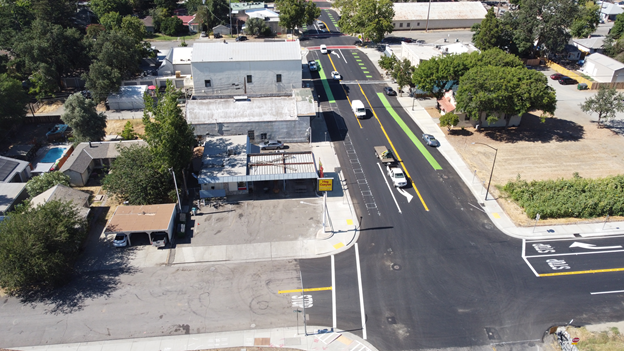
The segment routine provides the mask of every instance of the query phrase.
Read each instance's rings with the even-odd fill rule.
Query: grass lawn
[[[180,36],[168,36],[161,33],[153,33],[149,35],[148,35],[146,39],[148,41],[175,41],[182,40],[183,37],[186,40],[191,40],[199,38],[199,34]]]

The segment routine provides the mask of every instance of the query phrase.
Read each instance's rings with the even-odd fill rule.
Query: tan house
[[[118,146],[143,145],[148,145],[144,140],[133,140],[131,141],[97,142],[86,142],[78,144],[72,153],[61,167],[59,171],[69,176],[71,186],[85,186],[91,174],[95,169],[99,169],[110,166],[113,160],[119,156]]]
[[[56,200],[65,202],[70,201],[74,203],[80,215],[86,219],[90,211],[89,202],[89,194],[85,192],[79,191],[63,185],[59,184],[33,198],[29,203],[33,206],[43,205],[49,201]]]

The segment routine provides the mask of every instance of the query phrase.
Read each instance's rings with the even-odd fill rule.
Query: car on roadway
[[[237,42],[245,41],[249,39],[245,36],[238,36],[236,39]]]
[[[387,96],[396,96],[397,94],[397,92],[393,90],[394,89],[390,87],[386,87],[385,86],[384,91]]]
[[[202,37],[207,37],[207,35],[206,31],[202,31],[200,35]]]
[[[341,76],[339,72],[337,71],[332,71],[331,73],[331,77],[335,80],[340,80],[341,78]]]
[[[578,82],[576,80],[565,76],[558,80],[559,84],[564,85],[568,85],[577,84]]]
[[[113,242],[113,246],[116,247],[124,247],[128,246],[128,239],[126,234],[116,234],[114,239]]]
[[[284,149],[286,146],[281,141],[277,140],[270,140],[259,143],[259,146],[261,150],[269,150],[274,149],[272,150]]]
[[[215,39],[222,38],[222,34],[218,33],[214,33],[214,37]]]
[[[320,29],[324,29],[326,27],[324,23],[320,20],[317,20],[317,25]]]
[[[409,43],[415,43],[416,41],[415,39],[409,38],[402,38],[402,42]]]
[[[429,146],[435,147],[439,147],[440,145],[439,141],[435,139],[436,138],[432,135],[428,134],[424,134],[423,133],[422,138],[426,143]]]
[[[403,40],[405,38],[401,37],[385,37],[387,38],[383,38],[382,43],[387,44],[400,44]]]
[[[325,44],[321,44],[320,46],[320,50],[322,54],[327,54],[327,46]]]
[[[553,80],[558,80],[566,76],[562,75],[564,74],[558,73],[554,73],[556,74],[553,74],[549,77]]]
[[[316,61],[312,60],[308,62],[308,66],[310,71],[317,71],[318,69]]]

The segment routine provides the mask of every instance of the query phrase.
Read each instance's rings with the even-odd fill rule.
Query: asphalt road
[[[572,318],[579,324],[621,320],[623,309],[623,272],[574,273],[623,267],[622,236],[614,240],[622,245],[620,253],[597,253],[564,257],[535,257],[528,260],[540,274],[557,274],[549,277],[537,277],[523,256],[524,242],[508,237],[496,229],[446,160],[435,149],[427,148],[424,154],[417,146],[422,133],[393,97],[386,97],[396,116],[389,113],[379,95],[384,85],[376,82],[382,79],[367,56],[356,50],[338,49],[325,56],[313,50],[307,58],[319,60],[324,76],[335,69],[342,74],[343,82],[329,81],[330,96],[318,78],[315,83],[330,135],[335,143],[351,195],[358,213],[362,218],[359,243],[367,339],[381,350],[464,348],[503,344],[512,349],[533,349],[549,326],[568,323]],[[336,291],[337,329],[352,330],[361,325],[360,308],[356,304],[358,288],[354,250],[336,256]],[[384,145],[391,148],[391,141],[413,183],[406,191],[412,199],[389,186],[374,155],[373,146]],[[323,260],[305,261],[300,263],[305,288],[326,287],[331,271]],[[310,294],[314,298],[319,295],[319,304],[307,312],[315,324],[333,326],[328,292]],[[356,120],[347,98],[362,100],[369,111],[366,119]],[[583,243],[601,245],[602,239],[580,239]],[[595,294],[618,290],[622,293]],[[411,132],[418,140],[408,137]],[[322,75],[313,73],[313,79]]]

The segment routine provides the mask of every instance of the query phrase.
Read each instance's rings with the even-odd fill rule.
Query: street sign
[[[577,337],[576,337],[572,339],[572,344],[576,345],[579,341],[580,339]]]
[[[537,212],[535,220],[537,221],[540,220],[540,214],[538,213]]]
[[[333,189],[333,178],[319,178],[318,181],[318,191],[322,192],[326,191],[330,191],[330,193]]]

